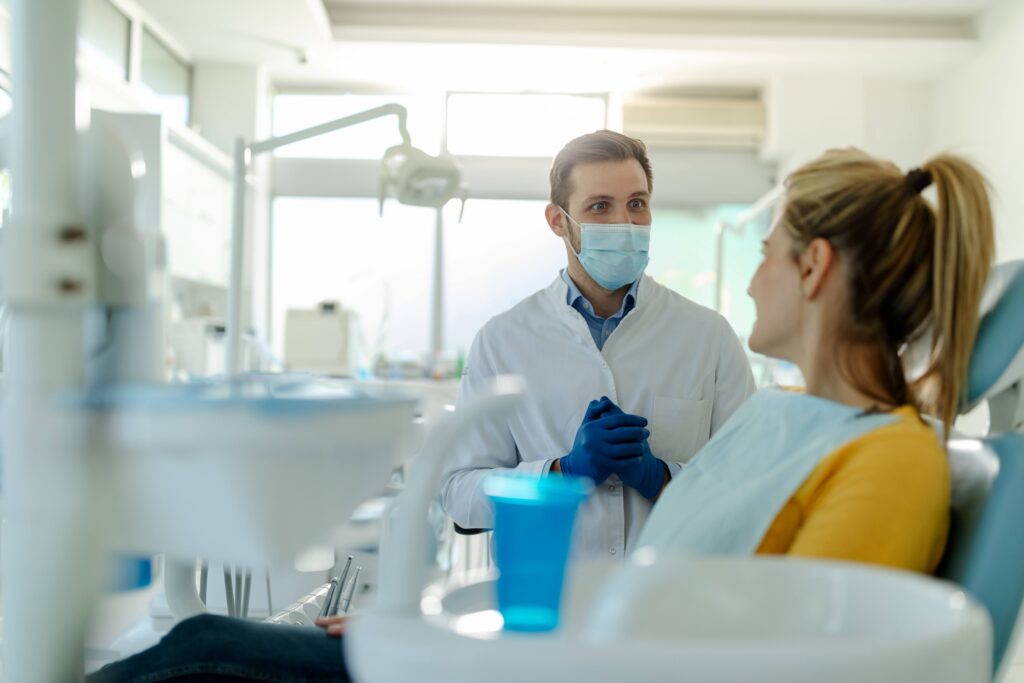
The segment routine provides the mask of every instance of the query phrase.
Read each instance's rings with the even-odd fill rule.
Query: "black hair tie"
[[[932,175],[929,171],[918,168],[914,168],[907,173],[906,178],[907,184],[914,194],[919,194],[925,189],[931,185],[933,181]]]

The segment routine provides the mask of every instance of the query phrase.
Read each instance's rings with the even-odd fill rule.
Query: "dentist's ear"
[[[559,237],[563,237],[569,234],[566,220],[559,206],[550,202],[545,209],[545,217],[552,232]]]
[[[814,238],[800,255],[798,262],[800,270],[801,288],[805,298],[809,300],[814,299],[819,296],[829,274],[837,261],[835,252],[831,244],[825,238]]]

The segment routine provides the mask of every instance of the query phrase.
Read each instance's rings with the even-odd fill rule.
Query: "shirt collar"
[[[561,277],[568,287],[566,304],[575,307],[576,302],[581,300],[589,304],[592,312],[593,306],[583,295],[567,272],[567,269],[563,269],[559,272]],[[617,313],[610,317],[621,317],[630,311],[635,305],[640,277],[630,285],[630,287],[625,296],[622,305]]]

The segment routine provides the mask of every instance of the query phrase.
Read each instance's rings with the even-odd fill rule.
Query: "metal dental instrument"
[[[266,580],[267,605],[268,607],[268,615],[273,615],[274,613],[272,602],[271,583],[268,569],[265,574]]]
[[[359,576],[361,571],[361,567],[357,567],[352,580],[346,593],[342,606],[342,612],[347,613],[350,609],[353,597],[358,584]]]
[[[250,605],[250,595],[252,579],[252,568],[246,568],[242,587],[241,610],[240,616],[247,619]]]
[[[340,587],[338,583],[337,577],[331,579],[330,584],[319,613],[319,618],[328,617],[330,605],[336,592],[340,592]]]
[[[231,571],[229,565],[224,565],[224,575],[225,593],[228,615],[232,617],[236,616],[235,607],[235,603]]]
[[[200,599],[205,605],[207,601],[207,596],[209,565],[208,561],[203,560],[201,564],[200,581],[200,587],[199,591]]]
[[[237,567],[233,567],[234,583],[234,616],[241,616],[242,588],[242,570]]]
[[[338,578],[338,584],[337,589],[328,604],[328,608],[325,616],[333,616],[338,613],[338,609],[346,582],[353,560],[353,556],[349,555],[342,571]]]

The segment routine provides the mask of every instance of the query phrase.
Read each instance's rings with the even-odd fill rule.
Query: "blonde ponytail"
[[[964,394],[968,368],[978,326],[981,300],[995,252],[993,222],[985,179],[970,163],[951,155],[942,155],[923,165],[922,170],[930,175],[937,193],[938,203],[935,213],[935,233],[932,264],[932,334],[930,359],[925,373],[913,383],[912,388],[924,408],[942,420],[948,432]]]

